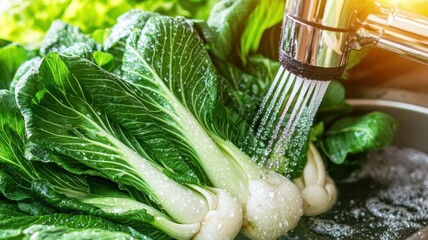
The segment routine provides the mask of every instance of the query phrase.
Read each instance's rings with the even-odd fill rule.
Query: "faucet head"
[[[343,0],[288,0],[285,7],[285,11],[282,29],[279,53],[279,59],[284,68],[296,75],[309,79],[320,80],[332,80],[341,77],[345,69],[349,56],[351,50],[348,44],[353,36],[351,29],[351,22],[355,1]]]

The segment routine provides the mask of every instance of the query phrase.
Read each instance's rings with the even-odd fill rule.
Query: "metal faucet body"
[[[280,61],[287,70],[301,77],[317,80],[330,80],[339,78],[344,72],[351,50],[359,50],[366,47],[378,47],[421,62],[428,63],[428,18],[412,13],[400,10],[390,6],[366,0],[288,0],[286,4],[281,37],[281,42],[279,51]]]

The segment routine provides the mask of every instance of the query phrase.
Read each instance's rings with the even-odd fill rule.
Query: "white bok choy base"
[[[304,215],[309,216],[313,216],[321,214],[329,210],[333,206],[337,199],[337,189],[333,180],[328,176],[322,159],[320,154],[314,145],[311,142],[308,154],[307,162],[302,175],[293,181],[298,186],[301,191],[304,203]]]
[[[245,173],[248,180],[248,186],[246,190],[247,198],[243,200],[244,220],[242,228],[243,234],[252,239],[276,239],[284,235],[295,227],[303,214],[303,204],[301,195],[297,186],[290,180],[282,175],[270,170],[265,170],[260,168],[252,162],[249,156],[240,151],[236,146],[231,143],[220,138],[214,137],[214,139],[225,155],[234,160]]]

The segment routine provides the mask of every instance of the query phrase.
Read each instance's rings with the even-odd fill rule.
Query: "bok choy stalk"
[[[69,78],[79,82],[80,86],[91,96],[90,102],[98,109],[103,109],[111,120],[117,122],[151,149],[152,154],[172,171],[180,171],[176,162],[170,160],[178,153],[173,150],[179,151],[183,165],[194,171],[191,175],[200,176],[199,168],[194,166],[200,166],[213,186],[226,190],[235,196],[244,207],[244,234],[254,239],[276,239],[296,225],[302,214],[302,202],[298,188],[288,179],[274,172],[262,170],[246,155],[230,142],[221,138],[213,115],[218,105],[218,75],[200,39],[191,22],[182,18],[173,18],[157,16],[149,18],[141,29],[134,30],[127,39],[123,60],[123,79],[102,69],[93,62],[88,54],[83,54],[79,57],[63,55],[59,55],[70,72]],[[139,171],[129,167],[129,171]]]
[[[0,95],[2,118],[0,118],[0,128],[4,131],[0,131],[0,164],[4,166],[0,174],[0,191],[8,198],[12,200],[20,200],[28,198],[37,197],[56,207],[61,209],[78,211],[109,218],[134,226],[151,237],[158,239],[167,239],[168,237],[158,230],[150,226],[151,225],[161,230],[170,236],[177,239],[187,239],[193,237],[200,228],[200,224],[178,224],[156,208],[144,203],[137,201],[128,195],[116,189],[105,180],[71,173],[60,168],[53,163],[44,163],[52,159],[42,159],[38,161],[29,161],[24,156],[25,147],[28,148],[23,119],[15,102],[15,96],[10,92],[2,90]],[[73,161],[65,156],[58,156],[64,161]],[[13,183],[17,183],[19,187],[10,188]],[[52,153],[42,155],[53,158]],[[12,181],[11,174],[16,176]]]
[[[242,211],[240,206],[232,196],[223,190],[190,184],[181,184],[164,174],[169,171],[168,166],[149,156],[144,149],[144,144],[132,135],[117,122],[113,120],[105,110],[93,104],[96,100],[92,94],[88,93],[75,76],[67,67],[57,53],[50,53],[36,66],[20,79],[16,87],[16,96],[18,105],[25,121],[25,125],[29,140],[44,147],[74,159],[100,172],[105,176],[119,184],[132,186],[146,193],[171,217],[171,221],[159,223],[161,229],[169,233],[181,234],[181,238],[197,238],[206,239],[208,236],[221,239],[232,238],[238,233],[242,222]],[[95,199],[88,202],[97,206],[104,205],[101,199]],[[190,229],[180,228],[180,224],[193,225]],[[126,93],[122,91],[120,95],[107,95],[113,97],[112,100]],[[92,76],[91,80],[97,82],[96,78]],[[157,217],[155,213],[146,210],[151,214]],[[115,208],[111,206],[111,211],[115,212]],[[219,229],[219,223],[224,225]],[[126,204],[132,208],[133,204]]]
[[[308,159],[302,174],[299,178],[293,180],[294,182],[299,188],[301,190],[304,203],[304,214],[307,216],[313,216],[321,214],[329,210],[333,206],[337,199],[337,189],[333,180],[328,175],[327,171],[324,165],[323,159],[313,143],[309,145]]]

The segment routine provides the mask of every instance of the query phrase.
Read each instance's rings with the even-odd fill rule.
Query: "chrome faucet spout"
[[[367,0],[361,1],[337,0],[288,0],[286,4],[279,53],[279,60],[288,71],[305,78],[320,80],[330,80],[338,78],[343,74],[352,49],[360,49],[366,47],[378,47],[424,63],[428,63],[428,18],[409,12],[397,9],[391,6]]]

